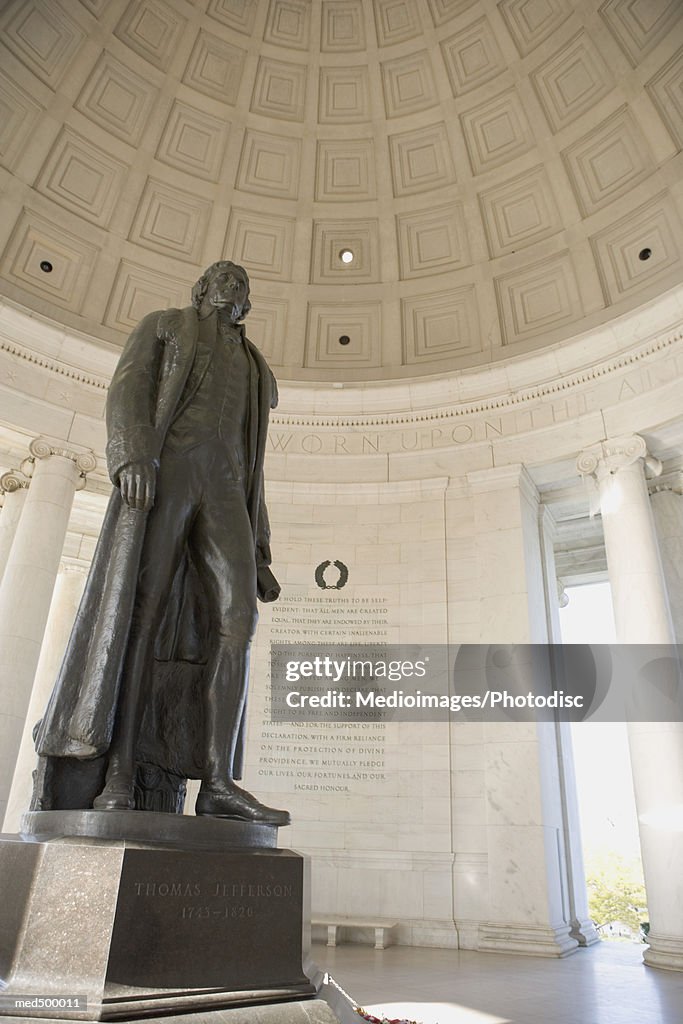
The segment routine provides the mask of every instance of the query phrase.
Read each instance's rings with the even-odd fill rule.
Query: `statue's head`
[[[192,293],[192,304],[199,312],[203,309],[209,312],[212,308],[228,310],[232,322],[236,323],[245,318],[251,309],[249,298],[249,281],[246,269],[230,261],[225,260],[213,263],[193,286]]]

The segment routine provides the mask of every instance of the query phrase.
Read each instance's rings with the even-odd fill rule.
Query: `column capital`
[[[678,470],[664,473],[655,480],[649,482],[649,490],[651,495],[663,492],[670,492],[679,496],[683,495],[683,470]]]
[[[646,442],[640,435],[634,434],[605,440],[583,450],[578,457],[576,464],[579,474],[584,477],[595,477],[598,481],[629,467],[641,460],[651,476],[658,476],[662,470],[662,463],[649,453]]]
[[[0,476],[0,492],[5,493],[12,493],[25,488],[29,488],[30,480],[19,470],[11,469]]]
[[[68,459],[74,463],[84,481],[87,473],[93,471],[97,465],[97,458],[91,450],[85,449],[79,451],[56,445],[41,436],[32,440],[29,445],[30,456],[23,460],[21,466],[22,470],[27,476],[31,477],[36,459],[46,459],[52,456],[57,456]]]

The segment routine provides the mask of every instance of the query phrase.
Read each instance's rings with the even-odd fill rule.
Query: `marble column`
[[[577,463],[580,473],[591,477],[597,482],[618,642],[626,644],[675,644],[675,637],[664,574],[646,480],[646,471],[658,476],[662,465],[648,453],[644,439],[635,435],[608,440],[581,453]],[[683,857],[683,724],[679,721],[628,723],[628,733],[650,924],[645,962],[651,966],[683,971],[683,887],[680,882]]]
[[[32,773],[36,764],[36,757],[33,736],[34,727],[45,710],[63,657],[87,578],[88,566],[77,563],[61,563],[55,585],[27,714],[8,801],[2,832],[14,833],[19,830],[21,818],[28,808],[32,791]]]
[[[3,495],[2,511],[0,515],[0,584],[2,579],[24,504],[29,484],[28,478],[20,471],[14,469],[7,472],[0,477],[0,489]]]
[[[37,665],[75,491],[85,485],[85,474],[95,468],[96,460],[91,452],[76,452],[53,446],[43,439],[35,439],[30,446],[31,456],[21,465],[31,480],[0,588],[0,692],[3,696],[0,712],[0,816],[4,817],[8,795],[20,745]]]
[[[479,925],[478,949],[555,957],[567,956],[578,948],[578,939],[571,934],[571,909],[568,898],[567,857],[557,736],[553,722],[487,722],[482,726],[487,872],[480,880],[486,886],[487,916]],[[480,594],[479,643],[496,646],[504,658],[506,644],[512,656],[526,648],[517,645],[548,644],[549,632],[543,573],[543,555],[539,526],[539,494],[525,467],[516,465],[469,473],[467,478],[474,521],[477,570],[471,592]]]
[[[582,452],[577,461],[579,472],[597,483],[618,641],[625,643],[669,644],[675,640],[662,563],[646,483],[646,467],[653,476],[661,472],[661,464],[649,454],[644,440],[637,435],[602,442]]]
[[[679,470],[672,473],[667,473],[650,482],[649,488],[651,496],[650,500],[662,561],[675,635],[678,643],[683,643],[683,471]]]

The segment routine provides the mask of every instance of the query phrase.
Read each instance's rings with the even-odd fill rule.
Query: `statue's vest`
[[[207,441],[219,438],[236,458],[240,468],[245,466],[245,429],[248,411],[250,367],[244,344],[239,336],[234,341],[217,337],[202,337],[201,331],[196,358],[180,401],[179,410],[166,434],[165,449],[175,452],[186,452]]]

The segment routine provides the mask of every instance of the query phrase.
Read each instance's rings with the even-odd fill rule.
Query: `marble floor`
[[[371,947],[347,944],[332,949],[317,943],[312,948],[313,958],[357,1003],[376,1016],[405,1017],[423,1024],[683,1024],[683,974],[644,967],[641,946],[622,943],[601,942],[561,960],[459,951],[394,946],[379,952]]]

